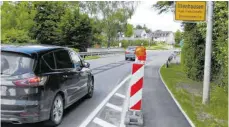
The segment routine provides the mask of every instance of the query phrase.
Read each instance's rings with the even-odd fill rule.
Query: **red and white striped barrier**
[[[125,124],[139,125],[143,125],[143,115],[141,110],[142,108],[142,98],[143,88],[144,70],[144,66],[146,59],[146,54],[144,46],[136,49],[135,54],[137,54],[135,63],[133,63],[132,68],[132,76],[131,78],[129,90],[130,90],[129,98],[128,109],[125,120]]]
[[[144,68],[144,64],[138,63],[133,63],[132,70],[132,75],[130,83],[130,91],[129,108],[131,110],[141,110],[142,100],[142,90],[143,84]]]

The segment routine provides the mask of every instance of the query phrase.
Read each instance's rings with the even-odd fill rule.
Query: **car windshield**
[[[34,60],[30,58],[23,55],[17,54],[18,53],[1,52],[1,74],[4,75],[9,75],[13,76],[15,75],[19,75],[32,72],[33,68],[33,66]]]

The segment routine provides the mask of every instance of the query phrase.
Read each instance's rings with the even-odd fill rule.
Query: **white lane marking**
[[[125,117],[128,110],[128,106],[130,95],[130,84],[128,84],[127,91],[126,92],[126,96],[124,104],[123,109],[121,116],[121,118],[120,127],[126,127],[125,122]]]
[[[134,105],[142,99],[142,89],[139,90],[139,91],[135,93],[131,98],[130,96],[129,108],[133,107]]]
[[[121,112],[122,110],[122,108],[118,106],[114,105],[110,103],[107,103],[106,106],[113,109]]]
[[[103,120],[96,117],[93,121],[95,123],[103,127],[118,127],[114,125]]]
[[[178,107],[185,117],[191,126],[191,127],[195,127],[195,125],[194,124],[185,112],[182,108],[181,106],[172,93],[167,86],[163,78],[162,77],[161,73],[160,72],[160,71],[163,66],[163,64],[159,69],[159,71],[158,72],[163,83],[167,90],[170,94],[172,98]]]
[[[140,70],[138,70],[133,74],[132,75],[130,83],[131,87],[133,85],[142,78],[143,78],[144,74],[144,65],[140,68],[138,69]]]
[[[125,99],[125,96],[121,94],[117,93],[115,93],[115,95],[121,98]]]
[[[97,109],[92,110],[94,111],[90,113],[92,114],[88,114],[90,115],[81,123],[79,127],[86,127],[90,122],[96,115],[103,107],[109,100],[116,92],[121,86],[125,84],[126,81],[130,79],[130,75],[128,76],[119,84],[114,88],[112,92],[108,94],[106,98],[95,108]]]

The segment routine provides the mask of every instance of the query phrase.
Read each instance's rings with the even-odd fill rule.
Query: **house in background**
[[[148,33],[145,33],[147,32],[143,29],[136,29],[133,31],[133,35],[130,37],[125,37],[124,34],[118,33],[119,39],[122,40],[151,40],[151,38]]]
[[[168,44],[175,44],[175,40],[174,33],[171,31],[164,31],[158,30],[153,32],[152,32],[150,36],[151,36],[152,40],[156,42],[156,43],[160,42],[164,42]]]
[[[147,34],[145,30],[143,29],[136,29],[136,31],[135,29],[132,37],[136,38],[140,38],[145,39],[147,38]]]

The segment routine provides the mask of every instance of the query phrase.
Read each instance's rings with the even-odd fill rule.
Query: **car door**
[[[76,83],[78,83],[77,86],[79,86],[78,96],[81,97],[83,97],[86,93],[87,95],[88,88],[87,90],[88,74],[89,74],[88,69],[83,66],[83,63],[80,58],[78,54],[74,51],[69,51],[70,55],[74,65],[75,70],[79,72],[78,79],[79,77],[79,81]]]
[[[68,105],[72,104],[73,103],[80,98],[79,93],[80,88],[79,83],[80,80],[79,75],[80,74],[79,71],[75,70],[77,69],[75,68],[68,50],[59,50],[55,52],[54,51],[56,64],[57,69],[61,71],[62,72],[62,76],[65,80],[65,84],[64,91],[66,91],[67,95],[67,99]]]

